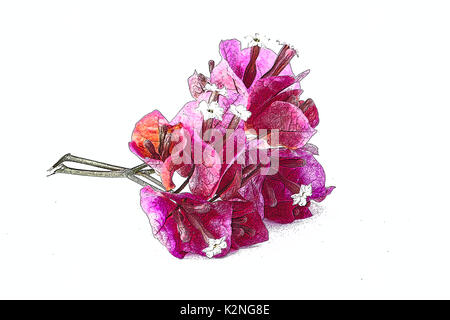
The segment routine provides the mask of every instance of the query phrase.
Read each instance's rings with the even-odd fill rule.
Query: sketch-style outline
[[[268,232],[264,223],[264,218],[280,223],[289,223],[312,216],[310,209],[311,201],[321,202],[335,187],[325,187],[325,172],[315,157],[318,153],[317,147],[309,142],[319,122],[318,110],[312,99],[301,100],[300,81],[308,75],[309,69],[295,76],[289,63],[298,53],[291,45],[279,42],[281,48],[277,54],[267,46],[259,35],[250,36],[247,48],[241,48],[241,43],[236,39],[220,41],[221,61],[216,65],[214,61],[209,61],[209,76],[195,72],[188,80],[189,89],[194,100],[186,104],[170,123],[157,109],[148,114],[135,124],[129,148],[144,162],[132,168],[127,168],[66,154],[49,169],[51,175],[59,173],[98,177],[127,178],[141,185],[141,206],[148,216],[154,235],[175,257],[182,258],[188,253],[202,255],[210,258],[224,256],[232,251],[268,240]],[[95,170],[78,169],[67,166],[67,161],[95,167]],[[171,179],[176,172],[186,178],[178,188]]]

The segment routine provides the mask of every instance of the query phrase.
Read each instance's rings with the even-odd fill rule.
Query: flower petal
[[[152,155],[147,149],[144,145],[146,140],[149,140],[153,145],[156,150],[158,150],[159,144],[159,130],[160,126],[164,124],[168,124],[168,122],[164,116],[157,110],[155,110],[148,114],[136,123],[134,130],[132,134],[132,141],[133,147],[130,146],[132,152],[133,152],[141,158],[152,158]]]
[[[166,246],[170,253],[176,257],[183,258],[187,253],[191,253],[203,255],[208,255],[210,243],[216,239],[221,239],[226,245],[216,257],[220,257],[227,254],[231,246],[231,223],[232,207],[230,203],[221,201],[213,203],[208,203],[209,211],[200,213],[195,210],[196,204],[200,205],[207,202],[189,194],[174,194],[154,191],[151,187],[144,187],[141,191],[141,205],[148,217],[153,230],[153,234],[162,244]],[[184,243],[181,239],[176,220],[174,216],[179,205],[183,208],[185,204],[188,211],[184,211],[183,222],[185,227],[191,236]],[[200,231],[189,222],[192,217],[199,222],[210,237],[208,244]]]
[[[228,63],[235,74],[241,79],[243,79],[244,73],[250,59],[251,48],[246,48],[241,51],[241,43],[235,39],[230,40],[225,40],[220,42],[220,54]],[[277,54],[268,48],[261,48],[256,63],[256,75],[253,84],[250,88],[254,86],[255,82],[261,78],[265,73],[271,69],[276,59]],[[281,71],[280,76],[295,76],[289,64],[288,66]],[[298,84],[296,88],[301,88]]]
[[[301,185],[306,186],[311,185],[312,193],[308,200],[313,200],[317,202],[324,200],[326,196],[330,194],[335,187],[325,187],[325,173],[323,168],[311,153],[303,149],[295,150],[280,150],[280,162],[284,158],[292,160],[296,158],[304,160],[304,166],[295,167],[284,167],[280,166],[279,173],[289,180]],[[307,201],[305,208],[297,205],[300,201],[300,197],[296,197],[292,198],[292,193],[281,181],[272,179],[265,177],[264,185],[269,184],[274,193],[273,197],[277,198],[277,206],[270,206],[271,198],[267,193],[263,193],[265,203],[264,212],[264,216],[269,219],[279,223],[289,223],[297,219],[301,219],[311,216],[310,210],[303,209],[308,207],[310,202]]]
[[[211,82],[215,84],[218,88],[225,88],[227,91],[227,96],[225,97],[221,96],[221,100],[224,100],[223,105],[227,107],[232,104],[240,104],[247,105],[247,90],[244,84],[240,78],[236,76],[226,60],[222,60],[213,70],[211,74]]]
[[[296,206],[292,204],[292,202],[285,201],[281,202],[279,201],[276,207],[265,206],[265,218],[266,218],[272,221],[283,224],[291,223],[296,220],[295,219],[293,212],[294,208],[296,208]]]
[[[198,99],[203,92],[204,92],[204,88],[208,80],[209,79],[202,74],[198,74],[196,70],[192,76],[188,78],[189,89],[193,98]]]
[[[189,182],[190,189],[193,194],[204,199],[208,199],[213,196],[217,189],[221,173],[222,166],[220,156],[211,145],[207,144],[196,135],[194,138],[194,143],[202,145],[202,159],[195,159],[195,168],[192,176]]]
[[[268,231],[254,205],[252,202],[247,202],[233,201],[233,217],[235,222],[236,228],[233,229],[237,231],[232,233],[232,247],[236,249],[244,246],[248,246],[269,240]]]
[[[258,80],[253,86],[249,93],[248,102],[248,110],[252,113],[251,117],[246,121],[250,125],[259,115],[262,112],[273,102],[275,97],[281,92],[285,89],[292,85],[295,81],[294,77],[286,76],[279,76],[275,77],[271,77]]]
[[[230,199],[236,196],[237,191],[240,189],[242,180],[242,166],[236,163],[231,165],[227,170],[224,165],[221,170],[226,170],[222,175],[220,179],[220,183],[217,189],[221,194],[220,199],[225,200]]]
[[[276,101],[260,113],[258,117],[253,119],[251,123],[252,127],[256,130],[265,129],[271,130],[275,129],[279,130],[279,139],[278,143],[274,140],[272,136],[269,142],[272,146],[282,145],[283,146],[294,149],[304,146],[315,133],[316,132],[310,125],[307,118],[303,114],[299,108],[287,102]]]
[[[308,120],[312,128],[315,128],[319,123],[319,119],[318,110],[313,100],[312,99],[308,99],[305,101],[299,101],[299,104],[300,108]]]
[[[183,258],[187,252],[183,248],[183,244],[177,230],[177,226],[175,220],[169,217],[173,212],[176,207],[175,203],[164,197],[160,193],[153,191],[150,187],[146,187],[141,190],[141,206],[148,217],[153,231],[153,235],[168,249],[171,254],[178,258]]]

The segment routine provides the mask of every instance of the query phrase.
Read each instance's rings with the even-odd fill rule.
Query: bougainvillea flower
[[[141,205],[148,217],[155,237],[177,258],[183,258],[188,254],[195,254],[211,258],[223,257],[231,251],[268,240],[268,231],[264,223],[264,218],[280,223],[288,223],[311,216],[310,206],[312,201],[320,202],[328,196],[335,187],[325,187],[325,172],[314,156],[318,154],[318,148],[309,142],[319,123],[318,109],[312,99],[300,100],[302,92],[300,82],[309,72],[309,69],[295,76],[289,63],[297,53],[293,46],[281,43],[281,49],[276,53],[265,46],[257,34],[249,40],[249,48],[242,49],[239,40],[229,40],[220,42],[221,61],[217,64],[212,60],[208,61],[209,77],[195,71],[188,79],[189,90],[194,100],[185,104],[172,121],[168,121],[157,109],[136,122],[129,145],[130,150],[146,163],[128,169],[70,155],[63,156],[50,170],[54,173],[64,173],[90,176],[125,177],[146,187],[141,189]],[[84,164],[105,170],[79,170],[63,165],[67,161]],[[187,179],[176,188],[173,179],[175,172]],[[160,175],[161,182],[152,176],[153,172]],[[181,193],[188,185],[190,193]],[[145,164],[155,169],[148,171]]]
[[[160,173],[163,184],[167,190],[173,189],[175,186],[172,181],[172,177],[175,171],[179,169],[183,164],[175,164],[171,156],[173,149],[176,144],[186,145],[187,141],[190,137],[189,133],[184,129],[182,124],[178,123],[174,125],[170,124],[159,111],[155,110],[142,118],[136,125],[132,135],[132,140],[129,144],[130,149],[144,161]]]
[[[316,132],[310,124],[308,119],[299,107],[289,102],[297,99],[299,91],[294,89],[294,90],[283,91],[294,83],[295,79],[289,76],[280,76],[261,79],[257,81],[250,92],[248,102],[248,110],[252,113],[246,124],[246,129],[253,129],[259,133],[261,129],[270,130],[277,130],[279,135],[278,142],[270,142],[274,146],[280,145],[293,149],[301,148]]]
[[[205,134],[205,129],[214,129],[223,143],[218,151],[223,163],[219,176],[215,170],[213,175],[210,167],[196,169],[189,184],[192,193],[205,198],[211,196],[211,191],[218,191],[223,199],[229,197],[231,193],[236,192],[240,182],[239,175],[233,175],[228,171],[240,152],[244,151],[246,140],[244,130],[244,122],[251,115],[246,109],[248,95],[245,87],[242,82],[233,72],[226,61],[222,60],[218,65],[212,67],[210,79],[195,72],[189,81],[192,96],[197,99],[187,103],[171,122],[182,123],[186,128],[191,128],[194,136],[199,140],[210,141]],[[226,162],[226,155],[225,149],[228,139],[233,139],[242,143],[237,146]],[[225,136],[227,129],[239,129],[230,137]],[[228,177],[232,177],[234,181],[228,181]],[[233,172],[238,167],[232,166]],[[209,185],[207,192],[203,189]],[[221,182],[218,186],[219,177]],[[226,191],[222,192],[224,187]]]
[[[141,191],[141,206],[148,217],[155,237],[168,249],[171,254],[178,258],[182,258],[189,253],[201,255],[209,257],[221,257],[227,254],[231,247],[232,203],[224,201],[219,201],[212,203],[206,201],[187,193],[177,194],[155,191],[150,187],[144,187]]]
[[[247,109],[253,115],[247,120],[246,129],[264,129],[271,130],[276,129],[280,131],[279,144],[294,149],[303,146],[315,132],[313,128],[318,123],[311,124],[298,106],[298,98],[302,91],[298,82],[310,72],[306,71],[295,77],[289,64],[291,59],[296,55],[296,50],[285,44],[277,55],[271,50],[258,45],[259,41],[254,40],[255,45],[242,51],[240,42],[236,40],[221,41],[220,50],[223,59],[227,61],[234,74],[242,80],[249,93],[249,97]]]
[[[233,200],[232,205],[233,210],[231,228],[232,226],[232,240],[231,244],[232,248],[237,250],[241,247],[253,245],[262,242],[267,241],[269,238],[268,231],[264,224],[260,215],[252,202],[234,201]]]
[[[176,119],[170,123],[177,123],[174,125],[169,123],[158,111],[154,111],[143,117],[136,125],[132,135],[132,140],[129,145],[131,150],[149,165],[160,173],[161,179],[166,190],[171,190],[175,188],[172,178],[176,170],[183,176],[187,176],[193,168],[192,176],[189,183],[191,192],[206,199],[212,196],[216,189],[221,172],[221,160],[214,148],[203,141],[187,126]],[[192,157],[192,149],[194,145],[200,146],[201,154],[201,162]]]
[[[283,46],[278,55],[270,49],[256,45],[251,45],[255,42],[250,43],[251,47],[247,48],[241,50],[241,43],[236,39],[221,41],[220,46],[220,52],[223,59],[226,60],[237,77],[241,79],[247,88],[250,88],[258,80],[266,75],[266,77],[278,75],[284,76],[282,75],[295,76],[289,64],[289,63],[292,58],[297,52],[288,46]],[[300,88],[297,83],[297,88]]]
[[[180,122],[196,131],[200,136],[204,127],[204,121],[211,119],[211,121],[209,129],[217,129],[223,133],[228,127],[234,116],[230,109],[231,105],[237,106],[241,105],[246,107],[248,96],[247,90],[241,80],[234,73],[226,60],[222,60],[219,64],[214,66],[211,70],[211,74],[209,78],[196,72],[189,78],[189,85],[191,93],[195,100],[186,104],[175,117],[173,122]],[[236,127],[243,128],[243,123],[238,123]],[[233,107],[233,111],[237,110]]]
[[[317,202],[324,200],[326,196],[330,194],[335,187],[325,187],[325,173],[323,168],[310,152],[303,149],[296,150],[284,150],[280,151],[280,167],[278,172],[274,175],[264,177],[262,191],[264,198],[264,217],[279,223],[290,223],[297,219],[302,219],[312,216],[309,207],[311,199]]]

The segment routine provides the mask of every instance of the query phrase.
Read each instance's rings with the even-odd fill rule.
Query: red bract
[[[175,119],[170,123],[161,115],[159,111],[156,110],[145,116],[137,123],[132,135],[132,140],[129,145],[131,150],[148,164],[160,173],[162,182],[167,190],[171,190],[176,187],[172,180],[173,175],[177,171],[183,176],[187,176],[194,165],[194,168],[190,182],[191,192],[194,194],[207,199],[212,196],[216,189],[221,173],[221,161],[219,156],[212,146],[200,139],[188,124],[182,123]],[[192,154],[192,145],[200,146],[201,161],[196,162]]]
[[[156,170],[160,172],[162,181],[167,191],[176,187],[172,181],[172,177],[175,171],[184,165],[180,163],[174,163],[172,156],[173,149],[176,142],[184,145],[188,142],[189,136],[180,122],[174,125],[168,123],[159,111],[155,110],[141,119],[136,125],[132,135],[132,140],[129,145],[131,150]]]
[[[314,135],[315,131],[299,107],[286,101],[297,99],[298,90],[283,91],[295,82],[294,78],[287,76],[275,77],[261,79],[257,81],[251,90],[248,103],[248,109],[253,113],[246,123],[247,129],[255,129],[258,133],[262,128],[269,131],[277,130],[279,134],[279,141],[277,143],[269,139],[270,143],[274,146],[281,145],[293,149],[300,148]]]
[[[242,181],[242,166],[239,164],[233,164],[229,167],[224,166],[222,167],[223,173],[219,185],[217,189],[218,193],[220,193],[220,199],[227,200],[236,197],[238,191],[241,187]]]
[[[308,99],[305,101],[299,100],[298,105],[301,110],[308,120],[311,127],[314,128],[319,124],[319,119],[318,110],[313,100],[312,99]]]
[[[232,204],[233,211],[232,216],[232,240],[231,244],[232,248],[237,250],[241,247],[253,245],[262,242],[267,241],[269,238],[268,231],[264,224],[260,215],[252,202],[233,201]]]

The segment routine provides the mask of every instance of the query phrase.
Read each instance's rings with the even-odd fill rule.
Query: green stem
[[[121,171],[128,170],[127,168],[93,160],[71,155],[70,152],[59,159],[48,171],[52,171],[57,168],[65,162],[72,162],[91,166],[103,169],[114,171]],[[152,168],[149,170],[139,170],[133,174],[135,174],[145,178],[152,182],[160,187],[164,188],[163,184],[158,180],[150,175],[155,172]],[[146,164],[142,164],[142,169],[148,166]],[[102,171],[96,171],[100,174],[104,171]],[[100,176],[102,175],[95,175],[98,173],[92,173],[96,176]],[[83,171],[90,171],[88,170],[80,170]]]
[[[61,164],[48,176],[58,173],[75,175],[84,176],[96,177],[109,178],[127,178],[137,183],[142,186],[149,186],[158,191],[163,191],[163,190],[146,182],[143,180],[135,176],[135,173],[143,167],[143,164],[133,168],[119,171],[111,171],[91,170],[77,169],[68,167],[63,164]]]

